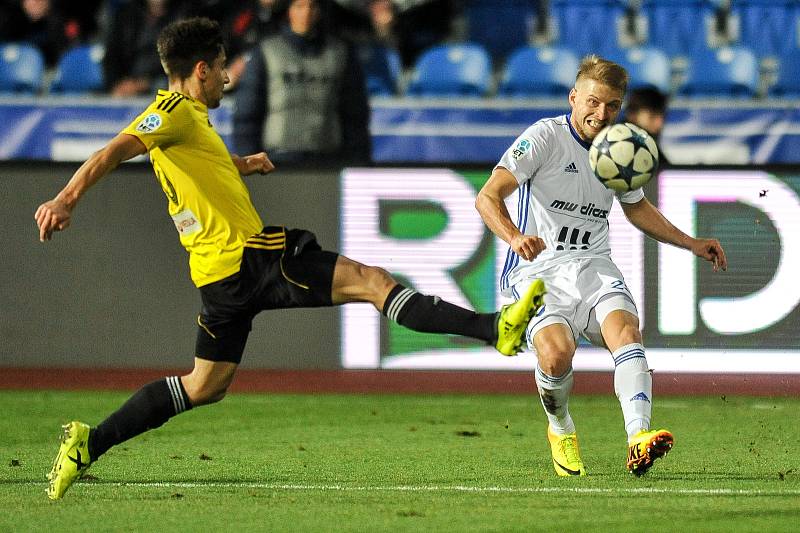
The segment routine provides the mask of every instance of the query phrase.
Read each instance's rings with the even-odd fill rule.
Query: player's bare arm
[[[260,152],[260,153],[244,156],[239,156],[235,154],[231,154],[231,158],[234,164],[241,175],[246,176],[258,173],[264,175],[274,170],[275,166],[270,160],[265,152]]]
[[[81,196],[98,181],[112,171],[122,162],[145,153],[146,149],[143,143],[135,137],[127,134],[119,134],[103,148],[93,154],[75,173],[67,184],[58,194],[55,198],[40,205],[35,213],[35,217],[39,231],[39,237],[41,242],[51,239],[54,231],[60,231],[66,229],[71,223],[71,213]]]
[[[508,243],[517,254],[526,260],[531,261],[545,249],[544,241],[537,236],[523,234],[513,222],[506,207],[504,200],[520,186],[511,172],[502,167],[495,167],[489,179],[479,192],[476,198],[475,206],[487,227],[496,235]]]
[[[695,255],[712,263],[714,271],[727,270],[727,259],[723,248],[718,240],[706,238],[693,238],[676,227],[664,217],[662,213],[645,198],[634,204],[621,203],[623,211],[630,222],[641,231],[650,237],[661,242],[674,245],[691,251]]]

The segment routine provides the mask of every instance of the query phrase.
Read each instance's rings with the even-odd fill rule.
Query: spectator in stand
[[[230,81],[225,90],[230,91],[236,88],[246,65],[247,53],[250,49],[257,45],[261,39],[277,31],[279,26],[275,13],[276,0],[199,0],[188,4],[185,15],[207,17],[219,23],[226,43],[226,51],[228,58],[227,71]]]
[[[345,164],[366,164],[370,162],[371,146],[369,134],[369,107],[363,73],[355,52],[345,41],[325,30],[321,22],[326,6],[322,0],[280,0],[275,7],[282,23],[279,31],[262,39],[249,55],[249,60],[239,85],[233,119],[233,137],[236,150],[243,153],[267,151],[272,161],[278,163]]]
[[[65,19],[50,0],[10,0],[2,3],[0,22],[0,42],[27,42],[37,46],[43,54],[47,65],[51,67],[55,65],[63,52],[72,44],[81,40],[83,33],[81,26],[76,18]]]
[[[354,40],[363,43],[368,42],[394,48],[400,53],[404,66],[412,66],[419,55],[423,50],[446,41],[453,36],[453,22],[460,12],[458,0],[335,0],[341,8],[337,14],[337,25]]]
[[[114,13],[105,42],[105,55],[103,63],[105,81],[108,92],[114,97],[128,97],[151,93],[158,87],[166,87],[166,78],[156,51],[155,44],[160,31],[171,21],[178,17],[180,13],[170,0],[130,0]]]
[[[391,0],[371,0],[368,4],[369,14],[376,40],[390,46],[397,47],[396,36],[394,30],[397,16],[396,9]]]
[[[221,20],[224,35],[229,44],[229,52],[231,59],[227,69],[230,81],[225,90],[231,90],[235,89],[244,71],[247,61],[247,51],[256,46],[261,39],[276,32],[279,25],[275,15],[275,8],[276,0],[249,0],[243,8]]]
[[[657,143],[659,152],[659,165],[662,169],[669,165],[668,160],[661,149],[660,136],[664,125],[668,102],[668,97],[657,89],[652,87],[642,87],[630,91],[624,115],[624,121],[637,125],[649,133]]]
[[[91,41],[98,37],[102,17],[102,13],[107,2],[106,0],[83,0],[79,1],[71,0],[54,0],[56,9],[64,18],[68,26],[79,28],[80,35],[82,41]]]

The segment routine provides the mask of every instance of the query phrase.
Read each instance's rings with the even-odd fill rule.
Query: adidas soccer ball
[[[589,150],[589,157],[590,165],[597,178],[607,187],[619,192],[624,192],[640,188],[650,180],[658,169],[658,151],[655,141],[644,129],[630,123],[612,125],[605,128],[595,137]]]

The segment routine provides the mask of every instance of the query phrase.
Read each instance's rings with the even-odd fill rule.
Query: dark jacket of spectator
[[[27,2],[23,0],[12,0],[0,4],[0,42],[26,42],[37,46],[44,56],[45,61],[48,66],[54,66],[65,50],[72,44],[81,40],[84,36],[84,31],[77,19],[73,18],[66,19],[56,8],[50,0],[32,0]]]
[[[366,164],[370,162],[371,146],[369,131],[369,105],[362,71],[355,52],[343,41],[333,35],[317,32],[305,36],[297,35],[286,26],[279,32],[266,38],[253,50],[236,94],[233,135],[236,150],[242,153],[254,153],[264,149],[274,162],[303,162],[323,164]]]
[[[153,92],[159,87],[166,87],[166,78],[157,53],[156,42],[160,32],[177,14],[169,0],[132,0],[122,6],[115,12],[105,40],[105,55],[103,63],[104,75],[107,90],[114,96],[126,97]]]

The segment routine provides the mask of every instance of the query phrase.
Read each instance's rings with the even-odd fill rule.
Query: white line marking
[[[44,118],[46,114],[41,110],[37,110],[29,113],[20,120],[15,123],[13,129],[4,136],[0,141],[0,159],[10,159],[14,157],[22,144],[27,140],[29,136]]]
[[[532,493],[551,494],[662,494],[723,496],[727,495],[738,496],[791,496],[800,495],[800,489],[763,490],[755,489],[678,489],[647,487],[633,488],[569,487],[484,487],[453,485],[423,485],[371,486],[325,485],[283,484],[252,482],[210,482],[81,482],[80,487],[93,488],[102,488],[110,486],[121,487],[164,488],[238,488],[295,491],[369,492],[447,492],[528,494]],[[19,484],[35,485],[46,484],[27,481]]]

